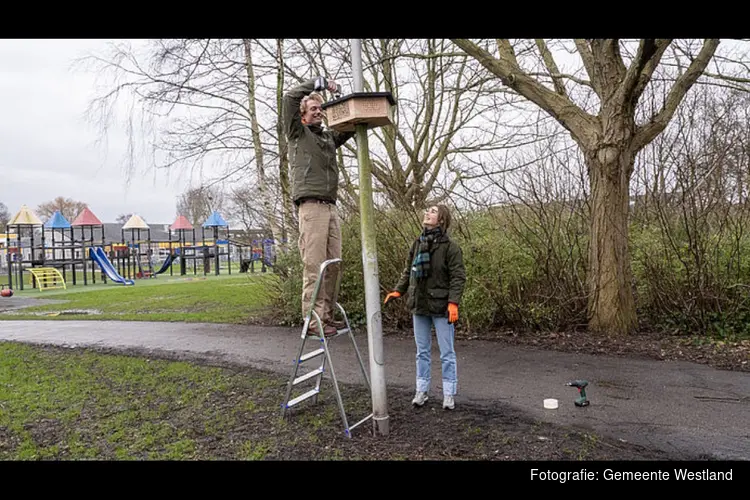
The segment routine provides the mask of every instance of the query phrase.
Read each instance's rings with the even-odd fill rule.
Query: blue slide
[[[154,275],[157,275],[163,273],[168,270],[171,264],[175,257],[175,254],[169,254],[164,262],[162,266],[158,271],[154,272]]]
[[[106,255],[101,247],[95,247],[90,249],[90,255],[91,259],[98,264],[101,269],[111,281],[127,285],[133,285],[136,283],[132,280],[123,278],[117,271]]]

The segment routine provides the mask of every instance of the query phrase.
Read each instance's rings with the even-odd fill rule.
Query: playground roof
[[[127,222],[121,229],[150,229],[149,227],[141,217],[134,213]]]
[[[71,225],[67,219],[62,215],[60,211],[56,211],[53,215],[47,222],[44,226],[51,229],[67,229],[71,228]]]
[[[176,218],[175,222],[170,226],[170,230],[192,230],[193,228],[192,224],[189,221],[184,215],[181,215]]]
[[[206,221],[203,225],[203,227],[228,227],[228,225],[218,212],[219,211],[214,211],[211,215]]]
[[[40,220],[34,212],[29,209],[26,205],[22,205],[21,209],[19,211],[8,223],[9,226],[16,225],[43,225],[42,221]]]
[[[89,208],[85,208],[76,218],[71,225],[74,226],[101,226],[102,222],[97,218]]]

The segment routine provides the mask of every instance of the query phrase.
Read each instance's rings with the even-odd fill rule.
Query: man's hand
[[[327,90],[328,90],[333,93],[337,92],[339,89],[339,84],[333,80],[328,80]]]
[[[385,297],[384,304],[384,305],[388,303],[388,301],[392,299],[398,298],[402,295],[400,294],[402,293],[395,291],[390,293]]]
[[[455,323],[458,319],[458,305],[454,303],[449,303],[448,306],[448,319],[449,323]]]
[[[317,91],[327,90],[333,93],[337,92],[339,89],[339,85],[334,80],[330,80],[325,77],[320,76],[316,78],[314,90]]]

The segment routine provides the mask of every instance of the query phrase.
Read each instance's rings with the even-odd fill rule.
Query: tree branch
[[[670,91],[661,110],[647,124],[637,127],[633,145],[637,151],[649,143],[660,133],[664,130],[681,102],[688,91],[701,75],[709,63],[719,44],[719,39],[707,39],[698,55],[683,74],[679,77]]]
[[[589,45],[587,41],[583,39],[575,39],[574,42],[590,80],[591,86],[597,95],[601,98],[601,85],[599,76],[596,72],[593,56]]]
[[[465,39],[452,39],[452,41],[486,68],[501,79],[505,85],[509,86],[515,91],[536,104],[560,122],[562,126],[569,130],[575,139],[587,143],[591,143],[595,140],[593,136],[600,127],[596,118],[587,113],[573,103],[569,98],[562,96],[547,88],[524,72],[518,65],[510,43],[506,40],[497,40],[500,58],[495,58],[488,52],[469,40]]]
[[[650,79],[663,54],[671,42],[671,39],[662,40],[648,39],[643,39],[640,42],[636,56],[628,69],[622,82],[616,92],[614,101],[619,108],[627,102],[635,103]]]
[[[673,39],[658,39],[656,42],[656,50],[654,54],[645,65],[638,80],[634,93],[635,98],[638,99],[642,94],[646,86],[650,82],[656,68],[660,63],[663,56]]]
[[[560,72],[551,53],[543,39],[536,39],[535,41],[547,69],[553,80],[553,82],[556,92],[562,96],[568,97],[565,88],[564,84],[561,80],[560,76]]]

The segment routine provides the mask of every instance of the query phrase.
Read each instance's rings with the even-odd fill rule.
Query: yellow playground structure
[[[36,281],[37,288],[41,291],[52,289],[66,289],[66,284],[62,275],[58,269],[50,267],[38,267],[36,268],[28,268],[27,270],[30,274],[29,283],[31,287],[34,287],[34,281]]]

